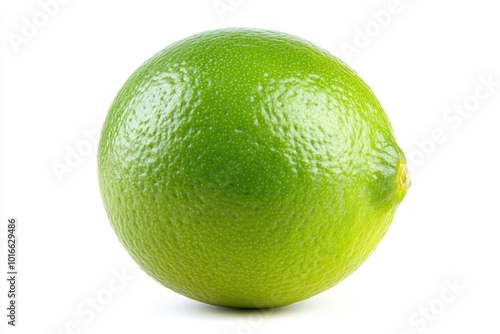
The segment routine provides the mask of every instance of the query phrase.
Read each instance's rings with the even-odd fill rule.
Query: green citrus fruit
[[[372,252],[387,231],[396,209],[410,184],[404,155],[396,143],[391,126],[380,104],[370,89],[356,73],[335,57],[307,41],[283,33],[251,29],[226,29],[201,33],[175,43],[155,55],[134,72],[119,92],[111,107],[103,128],[98,155],[100,188],[107,213],[118,238],[141,268],[163,285],[190,298],[215,305],[237,307],[277,307],[303,300],[334,286],[358,268]]]

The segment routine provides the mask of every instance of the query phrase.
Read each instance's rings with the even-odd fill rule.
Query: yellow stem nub
[[[398,177],[400,189],[404,189],[405,190],[409,188],[411,184],[411,180],[409,170],[407,164],[403,162],[399,164]]]

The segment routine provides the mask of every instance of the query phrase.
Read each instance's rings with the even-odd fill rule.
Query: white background
[[[491,0],[460,1],[400,0],[398,7],[388,0],[338,1],[282,1],[242,0],[164,1],[72,0],[44,9],[52,15],[43,14],[45,0],[1,1],[1,95],[2,175],[1,324],[6,333],[311,333],[500,333],[499,238],[500,140],[500,29],[499,10]],[[375,91],[393,124],[399,142],[413,166],[412,186],[383,242],[366,263],[344,282],[324,293],[289,307],[268,311],[240,311],[207,306],[171,292],[145,275],[125,252],[112,231],[103,208],[97,184],[95,138],[115,94],[134,69],[159,50],[177,40],[204,30],[230,26],[244,26],[279,30],[308,39],[348,62]],[[15,215],[19,221],[19,272],[18,327],[6,328],[5,237],[7,217]],[[65,165],[70,170],[58,177],[53,166]],[[96,297],[99,311],[93,311],[89,303]],[[124,272],[123,283],[113,277]],[[39,25],[30,31],[27,22]]]

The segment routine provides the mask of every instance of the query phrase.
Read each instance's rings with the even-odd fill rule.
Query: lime
[[[248,308],[277,307],[303,300],[334,286],[358,268],[380,242],[409,186],[409,178],[404,155],[396,143],[391,126],[383,109],[371,90],[355,72],[334,56],[305,40],[279,32],[235,28],[206,32],[178,41],[155,55],[136,70],[116,96],[105,122],[99,146],[98,165],[100,187],[106,211],[118,238],[141,268],[161,284],[187,297],[213,305]]]

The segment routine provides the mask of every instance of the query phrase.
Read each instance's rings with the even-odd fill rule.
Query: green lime
[[[100,189],[108,216],[119,239],[139,266],[161,284],[187,297],[214,305],[249,308],[282,306],[306,299],[337,284],[358,268],[373,251],[388,229],[396,209],[407,191],[409,178],[404,155],[396,143],[391,126],[380,104],[370,89],[355,72],[334,56],[305,40],[279,32],[250,29],[225,29],[201,33],[177,42],[156,54],[136,70],[121,89],[111,107],[103,128],[98,155]]]

